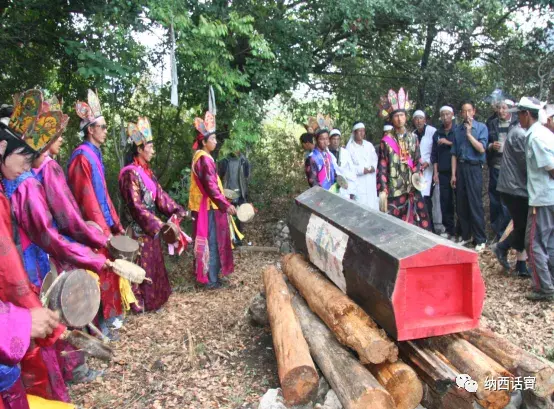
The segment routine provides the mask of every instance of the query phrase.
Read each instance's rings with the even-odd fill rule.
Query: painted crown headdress
[[[333,126],[333,121],[329,115],[323,116],[322,114],[318,113],[316,117],[312,117],[308,118],[308,122],[304,126],[307,132],[313,133],[317,133],[324,130],[330,131]]]
[[[388,118],[392,113],[396,111],[403,110],[407,111],[411,109],[412,105],[407,92],[402,88],[401,87],[397,94],[393,89],[389,90],[387,95],[381,97],[378,105],[379,109],[378,115],[384,119]]]
[[[133,143],[138,146],[143,144],[145,145],[152,141],[153,139],[151,127],[148,117],[139,117],[137,123],[129,123],[127,128],[128,140],[129,143]]]
[[[61,111],[61,105],[55,96],[51,100],[46,101],[42,91],[37,89],[32,89],[14,96],[14,111],[9,122],[8,126],[13,132],[34,150],[39,153],[45,151],[64,131],[70,118]]]
[[[77,101],[76,106],[76,111],[77,115],[81,118],[80,129],[82,130],[88,125],[93,123],[102,116],[101,106],[99,99],[96,93],[89,89],[87,97],[88,103],[80,101]]]

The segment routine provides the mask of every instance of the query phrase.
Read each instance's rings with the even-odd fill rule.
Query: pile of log
[[[344,408],[389,408],[414,409],[421,403],[428,409],[473,409],[475,402],[487,409],[501,409],[509,404],[515,377],[533,377],[535,381],[534,389],[523,390],[524,401],[529,402],[527,408],[554,409],[554,365],[519,348],[488,330],[479,328],[452,335],[445,335],[409,341],[394,341],[352,300],[299,254],[288,254],[281,261],[282,270],[270,265],[264,272],[267,305],[283,394],[289,405],[312,401],[317,388],[318,380],[315,362],[335,392]],[[486,388],[487,381],[510,379],[507,387]]]

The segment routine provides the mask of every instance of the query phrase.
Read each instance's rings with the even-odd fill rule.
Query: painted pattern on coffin
[[[343,270],[342,263],[349,239],[348,235],[314,214],[312,214],[307,227],[306,236],[306,242],[310,261],[326,274],[342,291],[346,293],[346,282]]]

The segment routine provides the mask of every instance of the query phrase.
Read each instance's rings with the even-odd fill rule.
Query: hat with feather
[[[378,104],[379,109],[378,114],[381,118],[385,119],[389,119],[395,114],[399,112],[406,112],[410,110],[412,106],[412,102],[409,100],[409,96],[407,92],[401,87],[397,94],[393,89],[389,90],[386,96],[382,96]]]
[[[98,97],[96,93],[89,89],[87,97],[88,103],[86,102],[78,101],[76,104],[76,111],[77,115],[81,118],[80,127],[81,132],[86,126],[94,123],[98,120],[103,117],[100,102]]]

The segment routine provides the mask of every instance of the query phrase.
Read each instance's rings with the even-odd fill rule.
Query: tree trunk
[[[413,341],[399,342],[398,345],[401,357],[415,369],[420,378],[432,388],[436,392],[440,394],[445,394],[454,383],[457,373],[431,350]]]
[[[404,362],[398,361],[393,363],[385,363],[374,365],[367,365],[368,368],[379,382],[389,393],[393,399],[397,409],[414,409],[420,404],[423,394],[423,389],[422,384],[414,370]]]
[[[356,304],[352,300],[320,274],[318,273],[298,254],[290,254],[284,256],[282,260],[283,269],[291,282],[307,301],[310,307],[327,325],[337,337],[341,343],[353,349],[357,352],[362,363],[369,363],[378,364],[387,361],[393,362],[397,360],[398,352],[397,348],[393,342],[389,340],[383,330],[380,330],[370,317]]]
[[[544,397],[551,396],[554,392],[554,365],[545,360],[523,350],[505,339],[500,337],[488,329],[479,328],[461,333],[459,335],[514,374],[521,377],[534,377],[536,380],[534,392],[537,396]]]
[[[346,348],[339,344],[332,332],[326,326],[309,308],[300,295],[296,293],[291,301],[307,340],[314,359],[335,392],[344,409],[396,409],[392,398],[373,376]]]
[[[464,339],[450,335],[426,339],[433,349],[434,347],[445,356],[448,360],[460,373],[469,375],[473,381],[477,382],[478,388],[475,395],[481,405],[489,409],[498,409],[503,408],[510,402],[510,392],[502,390],[485,390],[485,379],[498,380],[499,377],[510,377],[512,376],[508,371]]]
[[[264,271],[263,276],[266,293],[268,315],[271,327],[274,347],[277,360],[279,377],[284,397],[288,404],[293,405],[303,404],[313,399],[317,393],[319,379],[313,362],[310,355],[309,349],[291,304],[291,297],[281,272],[273,266],[268,266]]]

